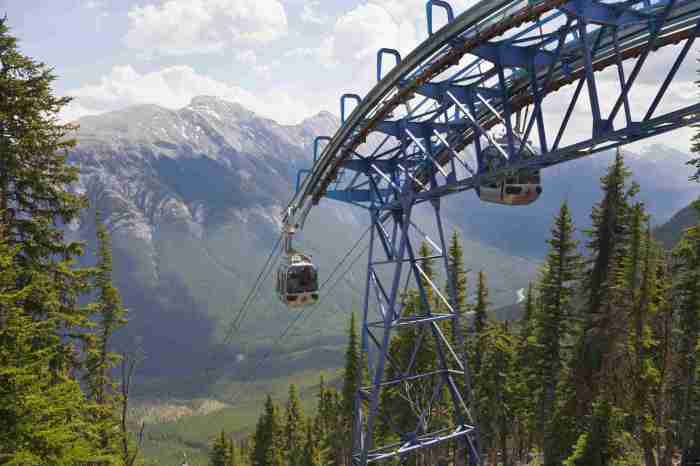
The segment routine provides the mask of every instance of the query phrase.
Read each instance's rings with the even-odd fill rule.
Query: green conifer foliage
[[[231,466],[233,461],[231,446],[223,430],[216,438],[212,446],[210,454],[210,466]]]
[[[663,282],[665,269],[660,250],[651,237],[651,228],[647,227],[645,232],[641,234],[636,232],[640,227],[639,222],[646,219],[638,212],[633,222],[634,237],[633,244],[637,242],[636,236],[642,236],[640,243],[640,283],[634,285],[635,292],[631,293],[632,303],[631,328],[628,348],[630,364],[629,374],[634,382],[631,387],[628,411],[634,415],[639,431],[635,434],[639,437],[644,456],[646,466],[653,466],[657,464],[656,453],[660,448],[661,438],[659,434],[667,423],[662,414],[664,401],[664,387],[668,374],[666,358],[654,353],[666,351],[662,345],[663,337],[660,333],[654,330],[653,326],[665,304],[664,287]]]
[[[72,356],[55,331],[60,324],[55,313],[50,313],[42,320],[35,319],[27,305],[31,302],[41,302],[49,310],[60,306],[60,293],[50,275],[36,271],[25,286],[19,288],[15,258],[18,248],[9,248],[0,236],[0,464],[18,466],[40,464],[63,465],[82,464],[89,461],[107,461],[111,459],[100,452],[92,436],[92,427],[83,414],[86,401],[77,382],[71,376],[72,366],[60,366],[61,362]]]
[[[464,265],[464,253],[460,238],[456,230],[452,235],[448,252],[448,261],[449,273],[451,277],[451,282],[455,284],[455,297],[456,299],[455,308],[460,314],[464,314],[467,309],[467,290],[468,286],[467,279],[467,274]]]
[[[236,466],[239,462],[235,446],[235,442],[231,438],[228,443],[228,452],[229,466]]]
[[[673,277],[664,253],[654,246],[651,250],[656,253],[649,255],[656,259],[656,271],[655,276],[648,279],[656,282],[649,285],[649,310],[651,321],[651,332],[650,339],[654,346],[648,349],[643,356],[645,365],[650,364],[650,369],[658,371],[655,382],[651,387],[645,388],[649,401],[653,406],[648,410],[654,415],[654,424],[648,424],[646,411],[640,414],[645,418],[642,425],[646,431],[654,430],[655,455],[658,465],[666,465],[671,464],[675,448],[675,439],[673,426],[673,395],[675,386],[674,375],[676,368],[676,354],[675,349],[676,337],[674,333],[676,320],[673,290]],[[644,273],[650,273],[650,268],[646,268]],[[651,244],[649,231],[647,238]],[[654,285],[657,290],[653,294]],[[647,465],[652,464],[646,459]]]
[[[504,464],[508,464],[509,452],[508,440],[513,431],[514,424],[512,415],[514,411],[516,400],[515,385],[508,380],[513,370],[516,357],[517,340],[512,336],[507,322],[488,324],[481,335],[480,343],[483,353],[482,364],[476,391],[479,409],[479,422],[482,445],[482,451],[487,452],[490,458],[494,458],[498,451]]]
[[[463,342],[467,332],[465,330],[467,323],[464,316],[467,311],[467,294],[468,290],[467,275],[464,265],[464,253],[460,238],[456,231],[452,234],[448,251],[448,278],[445,285],[445,296],[454,301],[452,304],[460,317],[459,329],[453,324],[450,332],[452,343],[456,345],[459,341]],[[450,290],[450,282],[456,289]],[[458,350],[463,350],[463,348],[458,348]]]
[[[477,285],[476,302],[474,306],[474,317],[473,326],[475,335],[472,339],[472,355],[473,361],[472,365],[475,378],[477,378],[480,372],[482,361],[482,351],[478,343],[486,328],[488,323],[488,312],[489,306],[488,295],[489,293],[485,273],[480,271],[478,277]]]
[[[695,125],[695,129],[698,130],[692,139],[692,143],[691,150],[694,154],[700,154],[700,125]],[[696,173],[689,179],[695,181],[700,182],[700,156],[693,158],[688,162],[688,165],[695,166],[697,169]]]
[[[567,204],[564,202],[555,220],[548,243],[549,249],[540,282],[540,308],[535,320],[535,336],[537,348],[538,383],[543,389],[538,391],[540,399],[538,419],[540,432],[544,432],[544,465],[558,464],[559,460],[554,453],[559,449],[556,434],[557,429],[551,423],[557,400],[557,390],[562,371],[569,358],[562,346],[570,342],[573,336],[575,322],[571,304],[573,293],[573,284],[580,276],[582,269],[582,256],[577,252],[578,243],[573,236],[575,230]]]
[[[623,324],[626,320],[626,310],[630,307],[626,286],[628,278],[626,260],[630,247],[630,221],[633,210],[630,203],[638,190],[637,184],[627,185],[627,180],[630,174],[619,151],[615,160],[601,180],[603,200],[594,206],[591,214],[592,228],[589,232],[590,240],[587,246],[590,252],[590,264],[585,283],[585,288],[588,295],[583,333],[578,344],[578,352],[574,372],[576,391],[574,403],[575,411],[567,414],[582,419],[605,384],[610,388],[615,388],[615,381],[605,375],[608,370],[614,370],[619,353],[625,350],[627,328]]]
[[[358,388],[358,384],[363,382],[365,374],[364,366],[360,350],[360,345],[358,337],[355,313],[352,312],[348,332],[348,341],[345,356],[345,369],[343,374],[342,401],[341,413],[342,419],[340,426],[337,427],[342,433],[343,440],[339,439],[341,452],[345,463],[349,465],[351,452],[347,441],[352,435],[354,412],[354,407],[355,395]]]
[[[614,407],[610,401],[600,398],[593,403],[592,412],[587,421],[588,429],[578,437],[571,456],[564,461],[564,466],[631,466],[641,464],[641,459],[630,447],[634,444],[634,440],[630,434],[624,431],[625,416],[621,410]]]
[[[289,395],[285,411],[284,437],[283,442],[286,459],[289,466],[297,466],[301,460],[304,444],[304,432],[305,422],[295,384],[291,384],[289,388]]]
[[[77,180],[77,168],[66,163],[66,150],[75,144],[67,137],[74,127],[60,124],[57,115],[70,99],[52,96],[52,83],[55,78],[50,68],[21,54],[4,18],[0,22],[0,228],[3,242],[12,247],[12,275],[16,288],[6,289],[10,294],[23,293],[0,311],[1,332],[0,341],[0,392],[0,462],[12,464],[59,464],[112,463],[110,448],[105,448],[104,423],[94,421],[94,403],[88,403],[74,377],[83,367],[82,343],[90,343],[85,331],[91,327],[90,317],[95,307],[80,305],[79,299],[90,290],[91,271],[77,268],[74,260],[82,251],[80,245],[65,241],[61,226],[76,219],[86,202],[67,187]]]
[[[306,435],[302,458],[300,466],[323,466],[323,463],[318,441],[315,437],[314,432],[314,426],[309,422],[306,428]]]
[[[530,284],[527,290],[517,343],[516,356],[513,369],[515,374],[512,380],[514,397],[516,398],[513,409],[514,421],[517,439],[517,453],[520,461],[525,461],[533,443],[533,436],[536,431],[536,402],[541,392],[541,382],[541,377],[538,370],[536,344],[534,333],[538,297],[534,286]]]
[[[359,343],[355,313],[352,312],[349,327],[348,334],[348,341],[345,356],[345,369],[343,375],[342,400],[342,409],[345,422],[351,423],[353,415],[355,394],[357,390],[358,383],[361,379],[361,360]]]
[[[58,123],[58,114],[63,107],[70,102],[70,98],[57,98],[52,93],[52,83],[56,79],[49,67],[21,54],[17,47],[17,40],[9,34],[7,21],[4,17],[0,22],[0,142],[0,220],[5,229],[6,241],[11,245],[18,245],[20,249],[16,259],[36,263],[44,263],[54,257],[72,257],[80,252],[78,245],[64,242],[62,230],[57,225],[69,223],[78,217],[80,211],[85,205],[85,200],[64,188],[77,180],[78,168],[66,164],[65,151],[74,146],[75,142],[67,137],[76,127]]]
[[[93,326],[93,331],[84,335],[85,347],[85,380],[89,399],[92,401],[92,424],[98,435],[101,448],[106,452],[117,455],[119,435],[116,405],[116,385],[111,378],[111,370],[120,360],[110,349],[111,338],[115,330],[126,322],[125,316],[126,312],[121,303],[120,296],[112,281],[112,254],[109,235],[98,214],[97,220],[98,262],[95,277],[95,287],[98,293],[97,302],[91,306]]]
[[[333,388],[327,386],[322,375],[320,379],[317,409],[317,415],[313,422],[309,421],[313,426],[313,433],[318,445],[324,459],[324,464],[333,465],[342,465],[347,451],[347,446],[349,441],[348,430],[352,427],[343,425],[342,408],[342,396]]]
[[[283,446],[282,439],[282,426],[279,416],[279,409],[268,394],[265,404],[264,411],[258,421],[253,439],[254,443],[254,447],[251,453],[251,462],[252,466],[279,466],[283,464],[282,450]]]
[[[674,252],[674,256],[677,266],[677,283],[675,291],[678,307],[679,320],[678,325],[678,373],[679,391],[677,396],[679,409],[679,445],[686,465],[693,450],[698,448],[693,443],[697,437],[696,433],[700,426],[700,381],[699,377],[700,366],[700,224],[686,231],[681,241]],[[695,206],[700,210],[700,202],[696,202]]]

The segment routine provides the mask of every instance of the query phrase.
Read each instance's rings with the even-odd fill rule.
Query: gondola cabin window
[[[309,264],[302,265],[292,265],[288,270],[286,280],[287,278],[287,293],[293,294],[302,293],[313,292],[317,291],[318,285],[317,274],[315,268]]]

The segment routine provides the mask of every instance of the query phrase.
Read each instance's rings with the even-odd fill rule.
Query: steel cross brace
[[[465,451],[461,464],[479,465],[478,438],[471,411],[474,407],[470,397],[470,384],[464,351],[463,332],[455,330],[450,338],[441,327],[450,322],[458,330],[462,324],[463,310],[455,309],[454,284],[448,283],[449,297],[427,275],[421,263],[429,259],[447,270],[448,260],[439,202],[433,204],[437,239],[430,239],[411,219],[415,200],[406,182],[399,198],[401,207],[383,215],[376,206],[370,209],[372,223],[362,328],[362,353],[368,362],[370,382],[357,381],[362,388],[356,395],[353,435],[354,454],[352,460],[353,466],[362,466],[392,458],[404,459],[418,449],[433,447],[445,442],[456,442],[455,451]],[[410,357],[402,361],[393,358],[392,353],[399,331],[416,337],[403,340]],[[428,258],[417,257],[416,241],[427,237],[435,253]],[[380,400],[384,402],[391,397],[403,407],[400,414],[380,410]],[[406,289],[410,286],[418,291],[418,305],[406,302]],[[436,416],[436,409],[441,407],[454,413],[447,427],[443,416]],[[430,369],[424,366],[426,351],[430,352],[433,363]],[[383,445],[376,436],[379,430],[386,433]],[[453,277],[445,270],[442,276]]]

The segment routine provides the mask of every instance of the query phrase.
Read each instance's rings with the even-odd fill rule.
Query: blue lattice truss
[[[471,464],[480,463],[478,431],[472,414],[478,408],[470,397],[469,371],[459,335],[445,335],[439,322],[449,320],[459,329],[462,310],[455,308],[454,285],[445,293],[428,280],[416,251],[417,241],[428,240],[433,249],[433,257],[447,270],[446,246],[440,214],[440,199],[447,194],[474,189],[487,179],[525,168],[542,169],[691,125],[700,121],[700,104],[670,109],[664,100],[700,33],[700,0],[562,1],[485,0],[456,18],[447,1],[433,0],[427,3],[428,40],[403,60],[397,50],[381,49],[377,55],[377,86],[364,98],[353,93],[341,96],[341,128],[334,137],[318,138],[314,144],[314,168],[300,172],[293,208],[303,222],[310,207],[324,197],[360,206],[371,212],[372,232],[365,296],[362,348],[368,358],[371,382],[357,393],[353,446],[353,464],[360,465],[395,457],[405,459],[416,450],[450,440],[459,446],[455,451]],[[400,432],[381,408],[382,394],[390,387],[399,387],[412,411],[416,428]],[[651,57],[660,50],[674,57],[661,76],[655,76],[655,94],[647,103],[631,98]],[[484,174],[483,149],[494,142],[493,132],[499,131],[505,140],[506,166],[499,173]],[[392,336],[405,327],[414,327],[420,335],[408,360],[394,361],[390,352]],[[427,201],[434,210],[437,239],[431,239],[410,220],[415,206]],[[422,374],[416,367],[416,357],[428,340],[438,356],[437,371]],[[409,287],[417,289],[422,305],[410,314],[401,299]],[[434,406],[450,404],[451,426],[438,425]],[[524,159],[515,138],[518,133],[536,149],[534,158]],[[378,423],[397,441],[390,445],[378,445],[375,441]],[[435,393],[419,400],[411,398],[417,387],[431,387]],[[436,31],[432,19],[440,9],[449,23]],[[388,62],[395,66],[385,74]]]

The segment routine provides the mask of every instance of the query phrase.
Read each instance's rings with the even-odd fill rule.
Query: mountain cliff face
[[[310,146],[317,135],[332,134],[338,123],[330,113],[321,113],[295,126],[283,126],[259,117],[238,105],[210,97],[196,97],[187,108],[174,111],[151,105],[139,106],[81,120],[77,147],[70,155],[70,161],[81,168],[80,182],[75,189],[86,194],[91,207],[72,229],[76,238],[88,240],[94,237],[95,210],[99,210],[112,235],[115,252],[116,281],[132,314],[127,334],[129,345],[135,336],[148,354],[162,353],[166,347],[172,366],[155,357],[149,369],[167,372],[183,368],[212,350],[211,345],[223,332],[222,325],[229,321],[278,236],[280,212],[292,192],[297,170],[310,164]],[[348,244],[360,226],[351,211],[331,206],[319,210],[319,215],[328,219],[327,232],[333,234],[339,246]],[[253,310],[257,314],[247,335],[258,337],[272,321],[280,319],[278,308],[272,311],[269,293],[263,293],[263,305]],[[310,245],[317,240],[312,234],[303,239]],[[270,337],[277,326],[267,329]],[[352,305],[352,298],[343,303]]]

